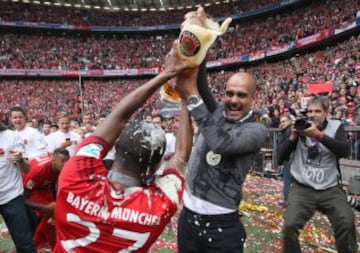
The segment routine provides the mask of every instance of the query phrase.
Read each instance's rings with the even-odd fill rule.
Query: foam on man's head
[[[142,121],[140,122],[133,123],[123,130],[123,131],[116,143],[116,153],[122,160],[124,164],[131,164],[133,168],[134,166],[141,170],[145,171],[149,166],[151,167],[155,165],[160,162],[163,155],[165,151],[166,145],[166,141],[165,134],[161,127],[153,123],[149,123]]]

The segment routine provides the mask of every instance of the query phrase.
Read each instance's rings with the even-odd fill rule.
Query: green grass
[[[244,189],[242,208],[243,217],[241,219],[245,227],[247,234],[247,238],[245,248],[245,253],[280,253],[282,244],[281,239],[281,228],[283,223],[282,216],[284,209],[280,208],[278,202],[282,201],[282,182],[278,180],[256,176],[249,176],[245,182]],[[326,217],[317,212],[301,233],[300,238],[303,253],[335,253],[334,241],[329,223]],[[170,224],[166,227],[164,231],[150,251],[150,253],[176,253],[176,230],[177,216],[175,216]],[[6,253],[13,248],[13,244],[9,235],[5,236],[0,236],[0,253]],[[358,242],[360,239],[360,213],[356,212],[356,223]],[[0,215],[0,224],[3,222]]]
[[[7,252],[13,249],[14,247],[13,241],[11,239],[10,235],[7,233],[2,232],[2,228],[3,230],[5,227],[3,219],[0,214],[0,252]]]

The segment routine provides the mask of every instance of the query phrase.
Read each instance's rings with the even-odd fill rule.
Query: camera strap
[[[309,137],[310,141],[310,145],[308,145],[307,140],[308,139],[304,136],[303,135],[301,139],[306,148],[309,148],[318,146],[319,141],[314,137]]]
[[[310,137],[311,145],[313,147],[318,146],[319,141],[314,137]]]

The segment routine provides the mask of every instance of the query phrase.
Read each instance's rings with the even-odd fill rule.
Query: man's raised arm
[[[112,146],[124,127],[128,120],[135,111],[142,106],[145,102],[159,87],[185,69],[192,67],[179,58],[176,47],[176,43],[175,41],[170,52],[166,55],[165,60],[164,69],[161,73],[123,98],[120,101],[101,125],[96,129],[93,135],[98,136],[105,140],[110,146]]]

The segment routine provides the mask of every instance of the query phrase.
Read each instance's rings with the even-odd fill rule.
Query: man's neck
[[[21,128],[17,128],[16,131],[20,132],[24,130],[25,130],[26,126],[25,126]]]
[[[142,184],[141,183],[137,178],[130,176],[118,171],[112,170],[110,170],[107,175],[107,178],[117,185],[122,185],[128,187],[138,186]]]

